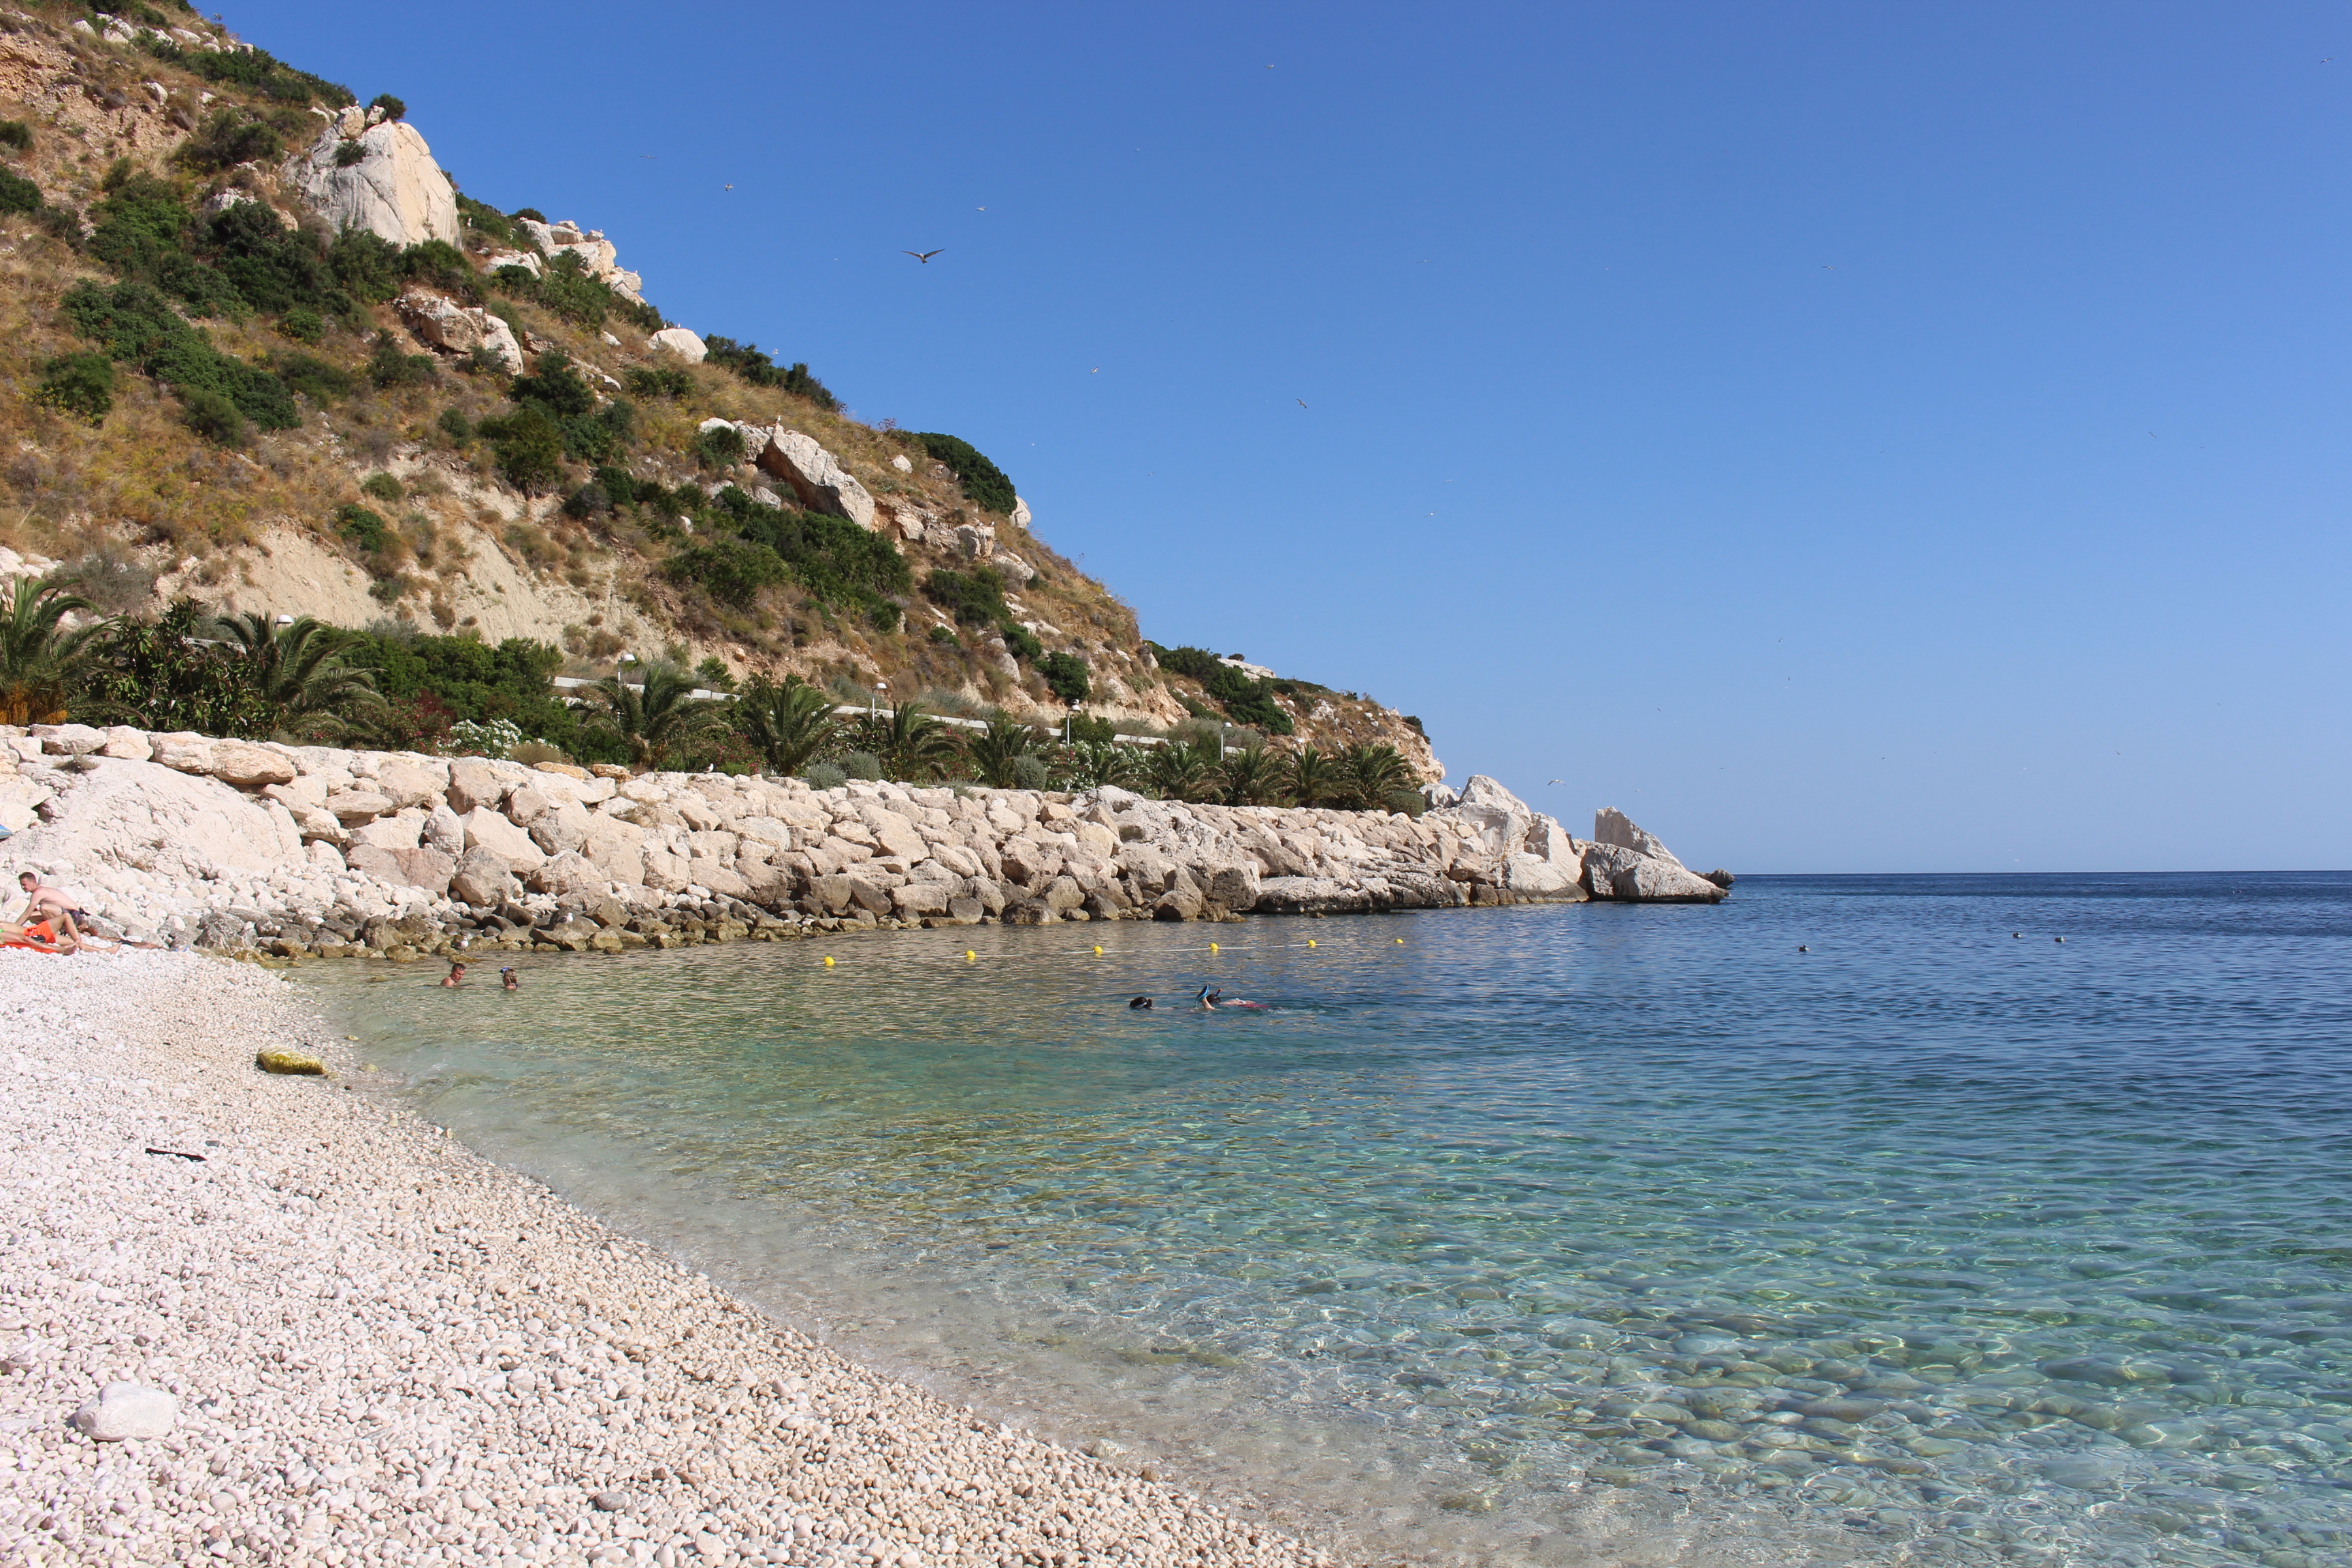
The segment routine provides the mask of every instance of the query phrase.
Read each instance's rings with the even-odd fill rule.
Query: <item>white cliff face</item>
[[[361,110],[348,110],[306,151],[290,159],[286,171],[309,205],[335,229],[363,228],[401,247],[435,239],[457,244],[460,230],[454,185],[434,160],[425,139],[406,121],[383,121],[370,127]],[[362,150],[357,162],[342,163],[346,146]]]

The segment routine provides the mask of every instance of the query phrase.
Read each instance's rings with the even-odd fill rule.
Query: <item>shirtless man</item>
[[[59,945],[68,949],[79,947],[86,937],[77,921],[89,918],[56,889],[43,884],[36,872],[26,871],[20,874],[19,883],[28,900],[16,918],[18,925],[28,925],[36,921],[47,921],[57,931]]]

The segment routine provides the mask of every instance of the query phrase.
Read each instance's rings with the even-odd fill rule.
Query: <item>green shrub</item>
[[[405,105],[403,100],[387,92],[379,94],[368,106],[371,110],[382,108],[386,121],[397,121],[405,118]]]
[[[1035,754],[1024,754],[1013,759],[1012,765],[1014,787],[1025,790],[1043,790],[1048,787],[1051,782],[1049,771],[1045,762]]]
[[[108,288],[86,279],[68,291],[62,302],[67,319],[79,335],[100,345],[116,363],[132,363],[185,397],[203,391],[228,399],[245,418],[266,429],[291,428],[299,423],[289,387],[275,375],[221,353],[175,312],[157,289],[141,283],[119,283]]]
[[[535,208],[526,206],[515,210],[511,216],[516,219],[523,219],[544,224],[549,221],[543,213]]]
[[[931,571],[923,583],[923,594],[963,625],[978,626],[992,626],[1005,619],[1007,612],[1003,596],[1003,580],[993,568],[980,566],[968,573],[944,568]]]
[[[1167,648],[1154,643],[1148,644],[1162,669],[1197,680],[1233,721],[1276,734],[1287,735],[1295,732],[1295,722],[1275,699],[1277,683],[1270,679],[1255,679],[1205,650],[1188,647]]]
[[[845,769],[840,765],[830,762],[820,762],[806,767],[803,776],[812,789],[822,791],[840,788],[846,781],[848,774]]]
[[[950,627],[944,625],[935,624],[929,629],[929,639],[931,643],[950,647],[961,647],[961,640]]]
[[[562,510],[565,515],[579,520],[604,513],[611,510],[612,502],[610,493],[598,482],[593,479],[566,496]]]
[[[1083,658],[1069,652],[1055,652],[1037,661],[1036,667],[1055,696],[1066,704],[1084,700],[1090,692],[1089,668]]]
[[[1082,715],[1073,715],[1069,721],[1070,739],[1074,743],[1108,745],[1116,740],[1117,731],[1112,720]]]
[[[1024,626],[1008,619],[1001,625],[1000,631],[1009,650],[1017,659],[1034,665],[1042,658],[1044,650],[1037,638]]]
[[[705,339],[708,362],[724,366],[751,384],[778,388],[808,399],[827,411],[838,411],[839,402],[809,371],[805,362],[782,368],[752,343],[739,343],[726,336],[714,334]]]
[[[910,433],[908,437],[957,475],[962,495],[989,512],[1010,515],[1017,500],[1013,481],[987,458],[965,441],[950,435],[935,433]]]
[[[599,466],[594,472],[593,479],[614,505],[632,504],[642,498],[640,482],[625,468],[612,465]],[[657,481],[647,481],[642,489],[649,489],[656,499],[665,496],[666,492]]]
[[[545,492],[561,479],[564,442],[563,432],[541,413],[526,407],[513,414],[482,420],[476,429],[493,443],[499,470],[509,482],[530,496]]]
[[[475,433],[473,425],[460,408],[451,407],[443,410],[436,422],[439,428],[456,444],[461,447],[470,443]]]
[[[520,239],[515,226],[507,216],[487,205],[459,193],[456,199],[463,225],[486,237],[509,247],[520,246]]]
[[[287,310],[279,319],[277,328],[282,335],[298,342],[315,344],[323,335],[326,322],[320,312],[307,306],[298,306]]]
[[[404,489],[395,477],[386,472],[379,472],[370,476],[362,481],[360,487],[363,494],[388,502],[396,502],[404,498]]]
[[[346,503],[335,512],[336,533],[341,538],[354,544],[365,553],[373,554],[383,550],[390,535],[390,526],[381,515],[357,503]]]
[[[0,169],[0,213],[32,214],[41,211],[45,204],[41,191],[34,182],[9,171]]]
[[[365,162],[368,154],[366,147],[355,141],[347,141],[338,146],[334,161],[338,168],[352,167]]]
[[[105,355],[87,351],[56,357],[45,363],[36,395],[36,401],[98,426],[110,410],[114,376],[113,364]]]
[[[635,366],[625,372],[623,378],[625,387],[633,395],[646,399],[656,398],[674,399],[688,395],[694,388],[692,378],[684,368],[671,366]]]
[[[247,436],[247,421],[234,402],[223,393],[197,388],[185,393],[182,417],[191,430],[222,447],[234,447],[243,445]]]
[[[435,361],[430,354],[409,354],[403,353],[390,332],[379,334],[370,358],[368,372],[370,379],[379,389],[405,385],[428,384],[437,379]]]
[[[880,781],[883,776],[883,766],[878,754],[865,751],[851,751],[841,758],[841,768],[847,777],[866,781]]]
[[[707,469],[720,471],[740,465],[746,458],[746,444],[740,432],[730,426],[714,426],[699,432],[693,444],[693,452],[699,466]]]
[[[579,714],[557,697],[551,679],[564,661],[560,648],[517,637],[492,646],[474,637],[425,636],[404,633],[365,637],[349,651],[350,661],[376,671],[378,689],[395,704],[428,698],[446,708],[454,722],[509,722],[524,734],[549,742],[573,756],[613,761],[580,734]],[[516,750],[509,756],[525,761]]]
[[[275,161],[283,151],[283,140],[273,127],[239,106],[216,107],[197,132],[173,154],[173,161],[199,175],[215,174],[244,163]]]
[[[791,574],[783,561],[772,550],[747,540],[719,540],[681,550],[664,563],[663,571],[672,581],[697,584],[717,602],[739,608],[750,606],[762,589],[785,582]]]
[[[0,120],[0,147],[20,153],[29,151],[35,142],[31,127],[26,121],[14,120]]]
[[[908,591],[912,576],[904,558],[886,538],[841,519],[820,514],[768,508],[744,499],[748,515],[730,514],[744,537],[767,547],[787,564],[794,577],[822,602],[859,605],[877,627],[888,631],[898,626],[900,611],[887,596]],[[743,495],[734,486],[720,500]]]
[[[276,358],[273,362],[278,377],[293,392],[310,397],[314,404],[322,405],[352,395],[359,385],[358,378],[341,368],[310,354],[293,353]]]
[[[279,102],[301,107],[318,99],[332,109],[354,103],[355,96],[346,88],[283,64],[262,49],[249,47],[236,50],[184,50],[173,46],[157,46],[152,51],[216,85],[229,84],[248,89]]]

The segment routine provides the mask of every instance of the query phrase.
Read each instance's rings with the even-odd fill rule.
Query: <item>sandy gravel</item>
[[[0,1563],[776,1563],[916,1568],[918,1564],[1328,1564],[1328,1558],[1169,1488],[1023,1436],[850,1364],[346,1079],[351,1062],[298,996],[268,973],[192,953],[132,952],[65,960],[0,952]],[[68,1422],[114,1382],[169,1392],[179,1404],[167,1436],[99,1443]],[[267,1076],[253,1066],[261,1047],[310,1048],[331,1064],[327,1079]]]

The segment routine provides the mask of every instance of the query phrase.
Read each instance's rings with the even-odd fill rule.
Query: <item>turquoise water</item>
[[[2337,1564],[2352,1562],[2352,876],[1747,879],[1720,908],[1583,906],[1187,927],[1122,924],[945,931],[534,963],[520,994],[436,991],[418,972],[335,966],[306,973],[436,1121],[856,1351],[1003,1415],[1344,1532],[1372,1556],[1454,1552],[1500,1561],[1803,1559]],[[1210,979],[1272,1010],[1209,1016],[1179,1009]]]

